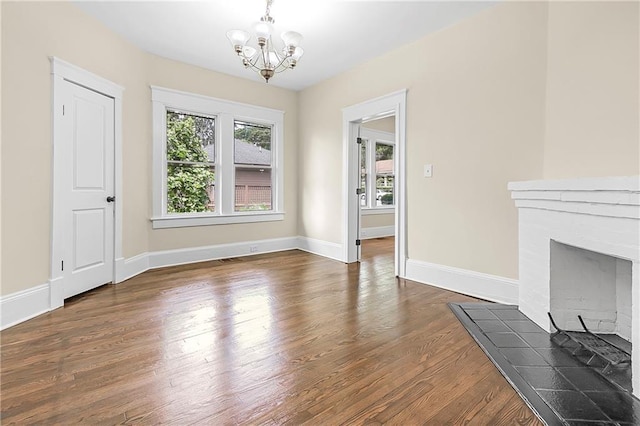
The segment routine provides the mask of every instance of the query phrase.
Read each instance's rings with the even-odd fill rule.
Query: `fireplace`
[[[515,182],[508,184],[519,213],[519,310],[547,331],[553,331],[547,313],[551,312],[559,327],[571,330],[582,330],[577,316],[582,315],[588,328],[595,332],[616,334],[640,348],[640,176],[617,177]],[[640,350],[632,350],[633,393],[640,397]]]

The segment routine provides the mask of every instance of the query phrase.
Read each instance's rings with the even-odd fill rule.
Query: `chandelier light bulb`
[[[301,34],[297,32],[293,31],[288,31],[283,33],[282,33],[281,37],[285,45],[288,49],[291,49],[291,47],[295,48],[299,46],[303,38]]]
[[[302,55],[303,55],[304,51],[301,47],[296,47],[293,54],[291,55],[291,59],[298,61]]]
[[[250,36],[248,32],[240,30],[232,30],[227,32],[227,37],[234,48],[238,52],[238,45],[240,48],[244,47],[250,38]]]
[[[250,60],[251,59],[253,58],[257,51],[256,49],[250,46],[244,46],[242,50],[242,54],[245,58]]]
[[[257,38],[263,38],[268,40],[269,39],[273,29],[273,27],[271,23],[264,21],[259,21],[254,24],[254,31],[256,35]]]

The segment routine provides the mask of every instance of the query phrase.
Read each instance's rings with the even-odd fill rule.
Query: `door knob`
[[[108,196],[106,199],[107,202],[115,202],[115,196]]]

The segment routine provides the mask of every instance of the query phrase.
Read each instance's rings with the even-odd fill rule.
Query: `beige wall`
[[[393,213],[389,214],[363,215],[362,214],[361,221],[361,228],[385,227],[389,226],[393,226],[395,222],[394,219],[395,215]]]
[[[2,2],[2,198],[2,269],[0,294],[5,295],[48,282],[50,271],[51,164],[51,82],[49,56],[56,56],[125,87],[123,102],[123,193],[119,198],[123,203],[123,254],[126,259],[145,252],[167,249],[192,247],[247,240],[293,236],[297,234],[296,189],[296,138],[297,132],[296,93],[152,56],[139,50],[69,3],[64,2],[22,3]],[[151,215],[151,101],[150,84],[285,110],[285,198],[286,220],[277,223],[199,227],[152,231],[149,219]]]
[[[148,166],[150,129],[150,104],[144,78],[147,66],[145,56],[129,44],[68,3],[2,2],[2,151],[2,229],[2,295],[46,283],[50,275],[51,171],[51,81],[49,56],[56,56],[112,81],[125,87],[123,107],[124,169],[125,186],[123,195],[124,221],[124,255],[128,256],[147,251]]]
[[[548,66],[545,152],[544,171],[545,178],[626,175],[640,175],[639,90],[640,73],[639,62],[640,41],[639,26],[640,2],[554,2],[549,5],[548,38]]]
[[[387,54],[300,93],[301,162],[303,195],[299,232],[309,237],[338,242],[342,240],[341,229],[332,225],[340,218],[342,207],[340,194],[342,149],[340,109],[400,89],[407,88],[407,144],[408,254],[410,258],[509,277],[517,277],[517,214],[506,187],[508,181],[540,178],[542,174],[542,149],[545,89],[546,5],[533,3],[509,4],[496,6],[458,24]],[[434,164],[434,178],[422,178],[423,164]],[[330,169],[322,171],[323,186],[315,179],[326,164]],[[411,66],[398,66],[411,57]],[[339,189],[323,192],[322,187]]]

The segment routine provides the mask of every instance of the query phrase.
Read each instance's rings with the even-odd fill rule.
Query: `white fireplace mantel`
[[[519,226],[519,309],[532,320],[546,330],[551,331],[547,314],[550,310],[551,244],[555,242],[626,260],[632,261],[632,299],[631,342],[639,349],[632,354],[634,395],[640,396],[640,176],[613,177],[511,182],[508,187],[518,208]]]

